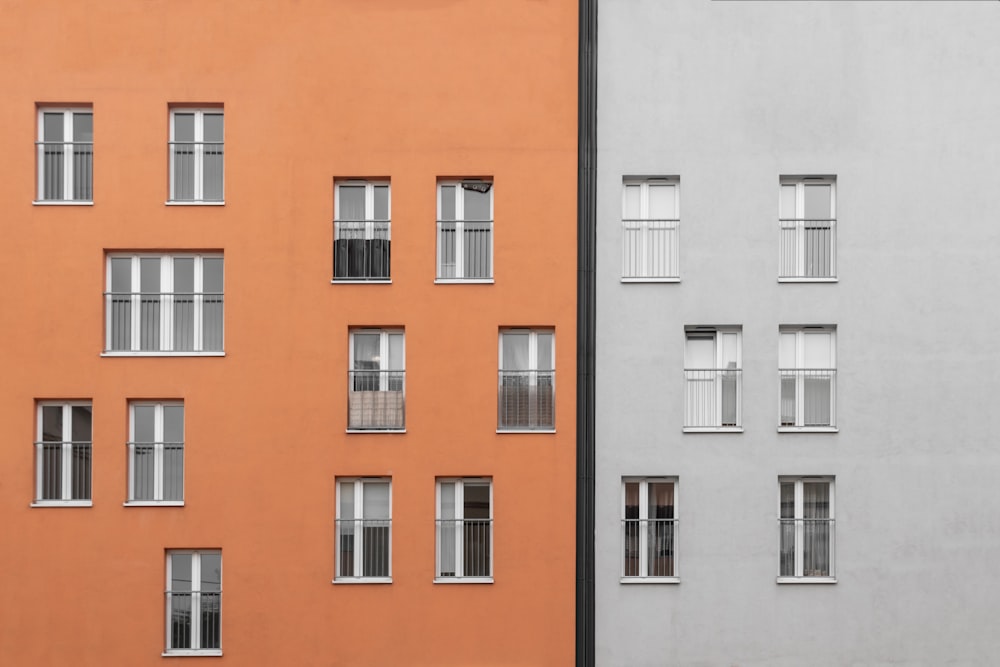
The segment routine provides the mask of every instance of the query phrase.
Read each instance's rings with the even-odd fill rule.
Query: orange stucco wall
[[[0,4],[0,200],[3,241],[0,256],[0,587],[0,665],[151,665],[166,660],[218,660],[237,665],[569,665],[573,661],[574,605],[576,173],[576,0],[212,0],[106,0],[90,3],[49,0],[3,0]],[[106,251],[221,250],[225,258],[225,356],[213,358],[102,358]],[[436,181],[447,176],[492,176],[495,186],[495,285],[435,285]],[[491,476],[494,489],[494,584],[434,585],[435,477]],[[163,658],[165,549],[219,548],[223,550],[222,658]],[[92,508],[32,508],[36,400],[89,399],[94,403]],[[377,176],[392,179],[392,284],[331,285],[334,178]],[[392,476],[393,582],[386,585],[333,585],[335,477]],[[503,326],[553,327],[556,338],[556,433],[496,434],[497,335]],[[129,399],[183,399],[186,413],[185,507],[125,507]],[[406,434],[346,434],[349,327],[403,326],[406,336]],[[34,206],[36,104],[92,104],[94,141],[94,206]],[[167,206],[168,104],[220,104],[225,112],[225,206]]]

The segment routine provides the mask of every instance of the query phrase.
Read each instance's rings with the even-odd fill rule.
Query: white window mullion
[[[203,184],[204,136],[204,111],[194,111],[194,142],[193,146],[194,156],[194,199],[199,201],[203,200],[204,189]]]
[[[204,347],[203,314],[204,302],[204,289],[203,258],[201,255],[194,257],[193,266],[193,288],[194,294],[192,298],[193,304],[193,349],[197,351],[202,351]]]
[[[649,516],[648,501],[648,483],[644,481],[639,484],[639,523],[638,527],[639,547],[639,575],[644,577],[649,575],[648,550]]]
[[[63,193],[62,198],[65,200],[73,200],[73,192],[73,113],[68,111],[62,113],[64,130],[63,131],[63,144],[61,148],[63,155]]]
[[[72,499],[72,486],[73,474],[72,465],[73,461],[72,452],[72,406],[68,404],[62,406],[62,434],[61,457],[62,472],[61,487],[61,496],[63,500],[68,500]]]
[[[465,522],[464,511],[464,482],[460,481],[454,482],[455,492],[455,525],[454,529],[455,537],[454,544],[455,552],[454,556],[455,560],[455,577],[464,577],[464,559],[463,555],[464,549]]]
[[[201,615],[200,611],[201,601],[200,597],[201,579],[201,571],[200,554],[192,554],[191,570],[192,576],[191,587],[191,649],[201,649]]]
[[[795,562],[795,576],[799,577],[803,576],[804,568],[804,541],[805,537],[804,514],[804,489],[802,480],[795,481],[794,504],[795,530],[795,544],[794,548]]]
[[[464,223],[465,219],[464,204],[464,196],[461,184],[457,184],[454,188],[455,203],[454,206],[456,223],[455,240],[455,274],[457,278],[465,278],[464,271],[465,266],[464,261]]]
[[[364,495],[363,490],[364,486],[364,482],[360,480],[353,484],[354,496],[354,500],[353,537],[354,541],[353,550],[353,561],[352,576],[357,577],[363,576],[364,528],[364,506],[363,508]]]
[[[164,470],[164,417],[163,404],[156,404],[154,410],[154,444],[153,499],[157,501],[162,501],[164,496],[163,486]]]
[[[160,351],[170,351],[174,350],[173,341],[173,316],[175,296],[173,286],[173,256],[160,257],[160,295],[159,299],[160,309],[160,335]]]
[[[139,351],[141,347],[141,296],[140,292],[141,280],[140,257],[135,256],[131,258],[131,268],[132,270],[130,292],[130,317],[131,351]]]

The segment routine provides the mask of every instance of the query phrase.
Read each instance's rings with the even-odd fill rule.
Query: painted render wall
[[[1000,319],[994,288],[998,267],[997,176],[1000,172],[1000,4],[986,2],[746,2],[602,0],[599,14],[596,573],[597,665],[979,665],[995,663],[1000,641],[993,628],[1000,588],[1000,515],[1000,451],[993,424],[1000,387],[1000,352],[995,341]],[[743,325],[743,433],[683,434],[684,325]],[[837,175],[838,283],[778,284],[778,184],[780,175]],[[837,433],[778,433],[778,327],[784,324],[837,325]],[[778,475],[833,475],[836,480],[836,585],[778,585]],[[677,476],[680,585],[620,584],[622,476]],[[622,284],[622,177],[680,176],[680,284]]]

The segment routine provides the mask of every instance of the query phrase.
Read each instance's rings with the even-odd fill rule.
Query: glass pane
[[[224,259],[221,257],[207,257],[202,260],[203,266],[203,289],[205,293],[223,293],[223,273]]]
[[[403,334],[388,334],[389,357],[387,370],[405,370],[404,355],[404,338]]]
[[[455,483],[442,483],[440,486],[440,519],[454,519],[456,506],[455,501]]]
[[[181,142],[192,142],[195,140],[194,125],[194,113],[175,113],[173,117],[174,119],[174,133],[173,140]]]
[[[715,368],[715,341],[714,334],[699,334],[688,334],[686,341],[685,352],[685,367],[689,369],[711,369]]]
[[[63,406],[42,406],[42,426],[41,441],[46,442],[63,442]]]
[[[804,214],[806,220],[822,220],[831,218],[831,198],[832,190],[830,184],[806,184],[804,187],[805,192],[804,203],[805,210]]]
[[[389,220],[389,186],[382,185],[380,186],[374,186],[374,220]]]
[[[780,518],[794,518],[794,505],[795,483],[780,483]]]
[[[163,500],[172,501],[178,501],[183,500],[183,462],[184,456],[183,443],[177,444],[166,444],[163,448]]]
[[[454,221],[456,218],[455,196],[456,186],[450,185],[440,187],[440,220],[447,221]]]
[[[188,257],[173,258],[173,288],[174,294],[173,323],[174,333],[173,350],[194,350],[195,307],[194,290],[194,258]]]
[[[200,558],[201,572],[201,592],[216,592],[221,591],[221,554],[217,553],[202,553]]]
[[[378,370],[380,366],[380,334],[374,333],[368,334],[357,333],[353,334],[354,349],[353,370]]]
[[[116,257],[111,259],[111,291],[115,293],[131,293],[131,258],[123,257]]]
[[[342,482],[340,485],[340,510],[339,514],[340,518],[349,520],[355,518],[355,486],[353,482]]]
[[[43,113],[43,141],[50,142],[60,142],[64,140],[64,124],[63,113]]]
[[[363,519],[381,519],[386,520],[390,518],[390,487],[388,483],[378,483],[368,482],[363,485]]]
[[[648,519],[674,519],[674,484],[667,482],[660,482],[656,483],[650,482],[648,485]]]
[[[491,220],[490,210],[492,191],[484,192],[480,192],[470,189],[463,189],[464,203],[464,220]]]
[[[792,184],[781,185],[780,192],[779,218],[783,219],[797,219],[796,206],[796,186]]]
[[[466,483],[464,486],[464,517],[466,520],[473,519],[490,519],[490,488],[488,484]]]
[[[224,325],[223,321],[224,307],[223,285],[224,281],[224,257],[208,257],[202,259],[203,275],[203,290],[204,294],[202,319],[203,341],[203,350],[210,351],[221,351],[223,347],[223,339]]]
[[[804,336],[804,368],[823,369],[827,369],[832,368],[831,343],[831,337],[829,333],[806,333]]]
[[[223,121],[224,117],[222,113],[204,113],[203,118],[204,142],[223,142]]]
[[[140,260],[140,292],[147,294],[157,294],[161,292],[160,285],[161,274],[160,271],[160,257],[142,257]]]
[[[554,368],[553,353],[553,335],[550,333],[539,333],[536,338],[537,342],[537,370],[551,370]]]
[[[338,220],[351,221],[361,221],[365,219],[365,186],[361,185],[342,185],[338,187],[338,205],[339,211]]]
[[[188,592],[192,590],[192,554],[171,554],[171,575],[170,590],[173,592]]]
[[[190,257],[178,257],[173,259],[173,292],[176,294],[190,294],[194,292],[194,258]]]
[[[829,484],[825,482],[805,482],[803,485],[803,514],[804,518],[830,518],[829,505]]]
[[[780,333],[779,338],[779,368],[786,369],[792,369],[797,367],[796,358],[796,334],[792,332]]]
[[[181,405],[163,405],[164,427],[164,442],[169,442],[176,443],[183,442],[184,436],[184,407]]]
[[[90,442],[92,438],[92,406],[72,406],[72,441],[77,442]]]
[[[502,334],[501,338],[502,344],[502,370],[529,370],[529,333],[516,333],[508,332]]]
[[[155,437],[155,406],[151,405],[135,405],[133,408],[133,442],[152,443],[157,441]]]
[[[154,500],[155,482],[155,444],[132,444],[132,500]]]
[[[73,140],[76,142],[93,142],[93,130],[92,119],[93,117],[91,113],[73,113]]]
[[[650,184],[649,188],[648,219],[675,219],[676,203],[675,199],[676,195],[675,186],[663,184]]]
[[[641,215],[640,203],[641,187],[637,185],[625,185],[624,219],[639,219]]]

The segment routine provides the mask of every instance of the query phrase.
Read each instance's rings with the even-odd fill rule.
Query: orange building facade
[[[291,3],[166,1],[82,3],[5,1],[0,29],[0,139],[4,228],[0,413],[0,512],[4,535],[0,556],[0,663],[10,665],[153,665],[167,659],[219,660],[238,665],[569,665],[574,659],[575,534],[577,10],[576,1],[449,2],[300,0]]]

